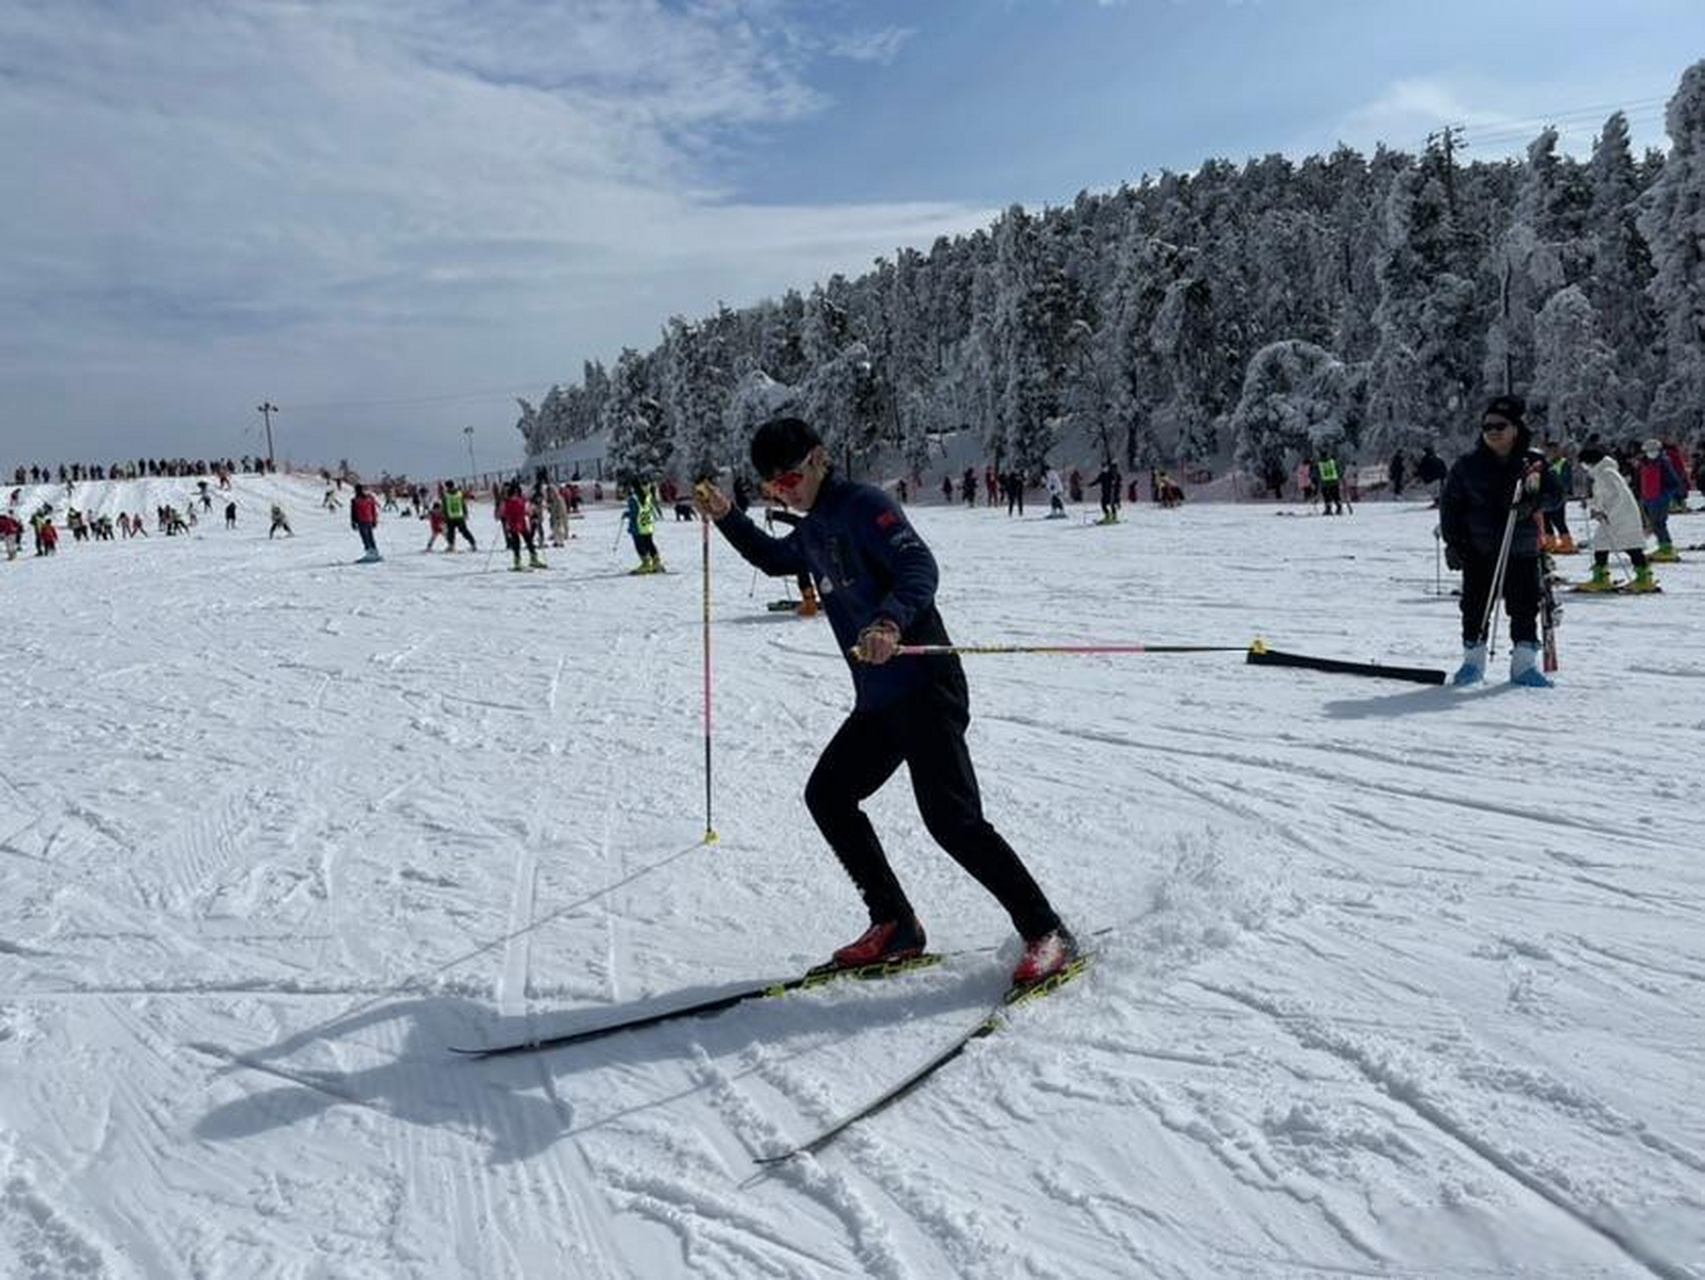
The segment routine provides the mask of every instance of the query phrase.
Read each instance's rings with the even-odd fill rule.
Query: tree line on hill
[[[1665,114],[1671,149],[1634,155],[1624,113],[1608,117],[1586,161],[1559,152],[1557,130],[1542,129],[1521,160],[1461,162],[1447,130],[1418,155],[1380,148],[1370,158],[1346,147],[1298,163],[1275,154],[1237,166],[1219,159],[1034,213],[1013,205],[988,228],[876,260],[873,270],[695,320],[672,316],[652,350],[623,349],[613,367],[587,360],[579,383],[553,386],[537,407],[522,399],[518,424],[530,456],[605,431],[608,463],[618,475],[703,474],[744,463],[744,443],[756,421],[788,409],[810,418],[849,473],[877,451],[889,451],[920,476],[942,437],[969,429],[996,464],[1040,475],[1061,432],[1072,430],[1127,467],[1236,461],[1258,472],[1328,448],[1348,458],[1451,443],[1471,433],[1480,401],[1507,390],[1523,394],[1541,435],[1697,437],[1705,410],[1705,282],[1696,226],[1705,202],[1705,61],[1688,69]]]

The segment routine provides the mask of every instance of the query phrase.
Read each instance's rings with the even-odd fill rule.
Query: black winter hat
[[[1525,401],[1520,396],[1506,394],[1497,396],[1490,400],[1482,414],[1482,419],[1495,416],[1503,418],[1513,424],[1516,429],[1515,449],[1525,451],[1532,442],[1532,433],[1525,421]]]
[[[753,467],[760,477],[766,479],[797,465],[816,447],[822,443],[821,437],[813,427],[802,419],[789,416],[767,420],[756,429],[750,444],[750,456]]]
[[[1499,395],[1490,401],[1483,412],[1482,418],[1495,416],[1504,418],[1519,429],[1525,428],[1525,402],[1521,397],[1513,395]]]

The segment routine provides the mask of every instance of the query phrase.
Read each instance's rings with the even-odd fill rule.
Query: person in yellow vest
[[[1567,503],[1574,490],[1574,477],[1573,464],[1568,454],[1566,445],[1560,440],[1547,441],[1547,466],[1557,479],[1564,497],[1563,504],[1544,513],[1548,532],[1542,540],[1542,549],[1552,554],[1576,554],[1577,548],[1567,524]]]
[[[666,571],[654,540],[654,535],[659,509],[655,486],[651,484],[637,484],[630,490],[623,519],[628,526],[640,563],[632,572],[636,574],[662,573]]]
[[[1318,460],[1323,515],[1341,515],[1344,511],[1342,492],[1342,476],[1339,463],[1334,456],[1326,455]]]
[[[446,552],[454,552],[458,532],[465,538],[471,551],[477,551],[477,543],[467,524],[467,500],[465,494],[454,481],[446,481],[442,501],[447,543]]]

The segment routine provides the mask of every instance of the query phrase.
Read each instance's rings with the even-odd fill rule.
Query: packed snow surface
[[[449,1053],[798,971],[862,929],[862,910],[799,799],[814,758],[850,704],[850,684],[825,622],[765,610],[786,584],[762,581],[713,538],[714,796],[706,844],[700,525],[660,526],[669,576],[636,578],[612,508],[591,509],[545,572],[508,573],[487,505],[474,512],[478,553],[424,555],[425,525],[387,516],[378,566],[305,480],[239,477],[236,531],[210,512],[190,536],[78,545],[0,565],[0,1275],[560,1277],[1705,1276],[1705,866],[1698,854],[1705,803],[1705,554],[1661,570],[1661,597],[1568,597],[1557,689],[1484,688],[1467,691],[1246,665],[1241,654],[969,657],[975,753],[987,810],[1081,932],[1104,928],[1094,969],[821,1153],[765,1172],[752,1159],[805,1138],[947,1042],[999,993],[1015,950],[1004,915],[926,836],[900,777],[869,808],[947,965],[887,982],[839,986],[554,1052],[479,1062]],[[1433,515],[1420,503],[1363,505],[1341,520],[1257,503],[1159,511],[1144,503],[1114,527],[930,505],[913,513],[943,567],[940,607],[960,643],[1268,643],[1291,652],[1448,669],[1459,646],[1450,574],[1437,594]],[[185,500],[189,481],[80,485],[76,503],[97,514]],[[297,536],[267,540],[266,503],[287,502]],[[1677,517],[1678,543],[1701,542],[1705,519]]]

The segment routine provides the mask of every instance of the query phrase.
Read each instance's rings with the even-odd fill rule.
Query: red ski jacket
[[[500,510],[502,525],[505,531],[519,534],[525,532],[529,526],[528,502],[524,496],[516,494],[505,498]]]

